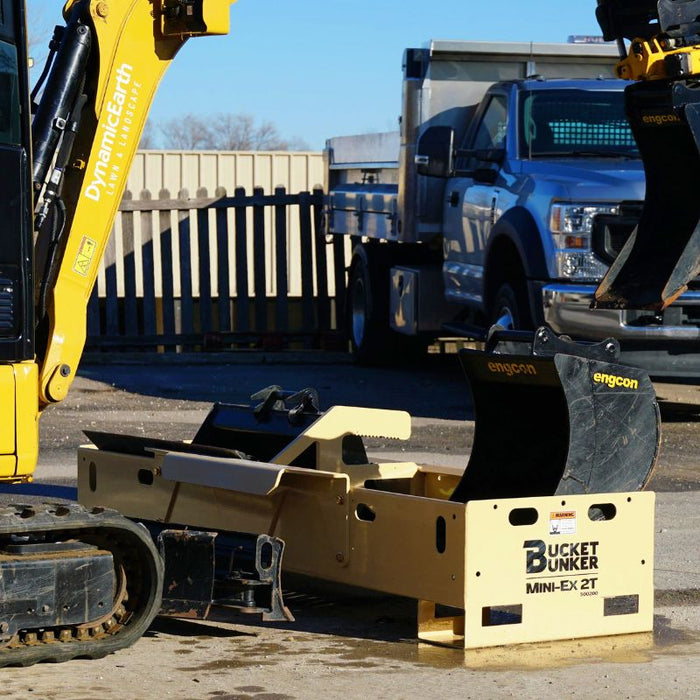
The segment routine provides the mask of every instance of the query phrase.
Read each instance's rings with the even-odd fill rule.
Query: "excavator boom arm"
[[[227,33],[230,0],[167,0],[153,4],[145,0],[114,2],[77,0],[68,3],[64,11],[68,24],[61,49],[69,54],[68,64],[72,66],[77,60],[70,60],[82,50],[84,35],[91,34],[93,46],[83,68],[70,75],[72,84],[83,82],[83,91],[77,90],[65,128],[74,128],[74,142],[64,176],[63,199],[66,208],[65,237],[60,243],[60,262],[46,273],[51,298],[47,305],[49,327],[41,358],[40,381],[40,401],[44,404],[60,401],[66,394],[76,370],[85,340],[85,311],[128,175],[158,84],[177,52],[190,36]],[[52,130],[61,129],[52,120]],[[82,94],[86,103],[81,106]]]

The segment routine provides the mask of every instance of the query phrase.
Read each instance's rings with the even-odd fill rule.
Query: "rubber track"
[[[88,510],[76,504],[33,503],[0,505],[0,537],[8,534],[45,533],[53,540],[77,539],[111,552],[115,561],[124,566],[126,577],[128,619],[118,629],[87,640],[72,639],[68,641],[39,642],[35,644],[0,648],[0,666],[26,666],[45,661],[60,662],[75,658],[100,658],[134,643],[145,633],[160,608],[163,582],[163,563],[146,528],[128,520],[113,510],[98,508]]]

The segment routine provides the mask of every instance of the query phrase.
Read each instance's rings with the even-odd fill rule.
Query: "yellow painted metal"
[[[16,481],[14,475],[16,468],[16,459],[15,455],[10,455],[2,454],[0,457],[0,481]]]
[[[0,399],[3,420],[0,424],[0,481],[27,481],[31,479],[38,453],[38,369],[33,361],[11,365],[0,366]]]
[[[343,406],[333,406],[311,425],[272,460],[275,464],[290,464],[312,445],[316,444],[318,464],[324,464],[324,469],[331,471],[339,471],[345,468],[343,457],[342,440],[349,435],[393,439],[409,439],[411,430],[411,419],[409,414],[403,411],[363,408]]]
[[[441,617],[435,615],[435,602],[423,600],[419,606],[419,637],[427,641],[469,648],[475,648],[527,642],[645,632],[653,630],[653,557],[654,493],[629,493],[469,502],[466,508],[466,537],[464,615]]]
[[[521,672],[532,671],[550,671],[578,663],[589,663],[594,659],[599,663],[617,663],[622,659],[639,662],[645,659],[650,661],[654,658],[653,654],[658,648],[654,640],[654,632],[562,640],[553,643],[549,641],[545,642],[463,650],[464,666],[472,670],[511,671],[518,668]],[[435,645],[419,644],[418,661],[429,662],[430,656],[438,658],[445,655]]]
[[[0,421],[0,453],[2,461],[0,465],[4,477],[9,470],[12,476],[15,470],[14,459],[16,414],[15,401],[15,388],[13,368],[10,364],[6,366],[0,366],[0,398],[2,402],[2,421]],[[10,471],[6,462],[8,455],[12,455],[12,467]]]
[[[37,461],[39,448],[39,425],[38,387],[39,375],[37,364],[31,362],[13,365],[16,388],[16,413],[17,417],[16,432],[16,449],[17,463],[15,480],[30,481]]]
[[[269,471],[258,477],[250,477],[253,486],[240,491],[201,485],[196,475],[190,483],[171,481],[161,476],[164,466],[163,455],[156,455],[153,459],[130,457],[81,447],[78,458],[78,477],[79,501],[96,505],[106,499],[118,509],[117,502],[124,505],[123,514],[164,522],[183,523],[196,527],[263,533],[279,536],[284,532],[287,540],[296,542],[291,557],[296,562],[295,569],[303,573],[313,573],[317,561],[323,561],[325,570],[331,571],[344,563],[335,557],[340,553],[344,559],[349,551],[347,497],[349,486],[347,476],[335,473],[291,468],[280,468],[269,482]],[[194,474],[201,470],[205,474],[212,459],[182,454],[182,460]],[[218,460],[222,466],[236,470],[235,460]],[[245,467],[248,472],[255,467],[250,461]],[[298,517],[299,513],[309,513],[309,519]],[[285,560],[290,561],[290,552],[286,548]]]
[[[700,74],[700,46],[685,47],[677,49],[664,49],[657,38],[653,38],[648,41],[637,39],[631,43],[628,56],[617,64],[616,70],[619,78],[630,80],[651,80],[677,77],[668,74],[665,62],[666,57],[677,55],[686,55],[690,74]]]
[[[286,542],[284,570],[329,580],[407,596],[433,595],[449,604],[460,604],[463,587],[464,506],[458,503],[349,485],[358,480],[351,467],[347,474],[281,466],[270,487],[260,487],[270,476],[248,477],[252,486],[238,491],[222,488],[221,468],[236,472],[237,461],[178,454],[180,482],[164,478],[169,469],[160,453],[152,459],[115,454],[88,447],[78,449],[78,499],[84,506],[108,505],[128,516],[164,522],[186,523],[194,527],[265,533],[280,537]],[[384,488],[412,483],[406,490],[416,490],[427,481],[417,464],[360,466],[359,470],[374,477],[382,472]],[[451,555],[445,556],[436,550],[436,523],[439,516],[445,520]],[[206,471],[217,461],[220,467],[215,476],[217,487],[203,485],[213,476]],[[249,461],[243,466],[247,472],[257,467]],[[232,478],[230,485],[238,485],[237,477]],[[192,476],[185,476],[185,464]]]
[[[190,35],[218,34],[227,31],[230,0],[204,0],[203,13],[212,20],[211,30],[206,26],[185,35],[165,36],[158,30],[164,7],[148,0],[93,0],[89,6],[89,19],[94,27],[93,53],[95,57],[96,75],[86,89],[94,97],[85,109],[74,148],[74,164],[67,172],[63,191],[68,213],[67,229],[69,233],[49,306],[50,324],[49,342],[40,373],[40,399],[43,405],[63,400],[75,375],[85,341],[86,309],[129,171],[157,86],[174,56]],[[77,0],[68,3],[63,11],[66,18],[76,4]]]

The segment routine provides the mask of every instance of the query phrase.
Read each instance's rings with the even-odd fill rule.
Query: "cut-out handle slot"
[[[364,503],[359,503],[355,510],[356,517],[360,520],[366,522],[373,522],[376,518],[376,513],[372,507]]]
[[[588,516],[591,521],[608,521],[612,520],[616,517],[617,511],[616,506],[612,503],[603,503],[599,504],[595,504],[589,507],[588,512]]]
[[[522,623],[522,604],[509,605],[487,606],[482,608],[482,627],[498,626],[520,624]]]
[[[517,508],[510,511],[509,516],[509,521],[512,526],[522,526],[535,524],[538,519],[538,511],[534,508],[531,507],[527,508]]]

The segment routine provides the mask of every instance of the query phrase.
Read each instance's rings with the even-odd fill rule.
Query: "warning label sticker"
[[[549,535],[568,535],[576,533],[577,521],[576,511],[557,511],[555,512],[550,512],[549,523]]]
[[[96,250],[97,245],[96,241],[86,236],[84,236],[81,241],[73,267],[73,271],[82,276],[87,276],[91,265],[92,260]]]

